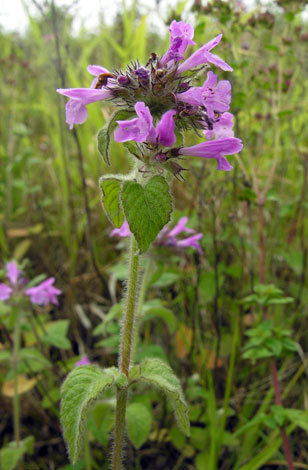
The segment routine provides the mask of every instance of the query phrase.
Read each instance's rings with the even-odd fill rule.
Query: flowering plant
[[[212,71],[208,71],[204,84],[200,87],[193,86],[194,78],[212,65],[224,71],[232,71],[232,67],[210,51],[221,42],[221,34],[197,50],[186,61],[184,55],[188,46],[195,46],[193,26],[182,21],[172,21],[170,28],[170,46],[162,58],[153,52],[144,66],[137,61],[130,64],[124,72],[95,65],[88,66],[88,71],[94,78],[89,88],[57,89],[59,93],[69,98],[66,107],[66,120],[70,128],[87,120],[87,105],[96,101],[112,101],[119,109],[98,133],[98,149],[106,163],[110,164],[109,147],[112,133],[115,141],[123,143],[134,160],[134,170],[128,175],[103,175],[100,180],[103,207],[114,228],[112,235],[130,236],[129,272],[121,338],[119,368],[101,369],[93,365],[84,365],[73,370],[63,384],[61,415],[65,438],[69,447],[70,457],[74,463],[82,451],[83,428],[88,407],[109,388],[116,388],[117,399],[112,470],[122,469],[122,462],[126,409],[129,389],[132,384],[145,383],[163,391],[172,404],[179,427],[185,434],[189,434],[188,410],[179,381],[167,364],[159,359],[147,359],[139,364],[134,364],[134,347],[142,298],[138,291],[141,281],[140,255],[146,252],[152,243],[174,246],[180,248],[191,246],[203,253],[198,241],[202,236],[186,226],[187,218],[182,217],[172,230],[166,227],[170,220],[173,207],[169,184],[173,176],[183,181],[183,157],[192,156],[216,160],[218,170],[229,171],[233,168],[225,156],[236,154],[242,149],[242,142],[233,135],[233,115],[228,112],[231,100],[231,86],[228,80],[220,80]],[[195,145],[184,146],[184,133],[191,129],[209,139]],[[177,238],[183,232],[190,233],[189,237],[181,239]]]

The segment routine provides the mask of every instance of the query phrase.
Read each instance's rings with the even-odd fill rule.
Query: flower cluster
[[[197,233],[186,225],[188,221],[188,217],[182,217],[172,229],[164,227],[158,235],[154,243],[155,245],[160,246],[168,246],[180,249],[191,247],[197,250],[202,255],[202,249],[198,241],[203,237],[203,233]],[[131,235],[131,233],[127,221],[124,221],[123,225],[120,228],[111,230],[110,236],[123,237],[127,237]],[[176,238],[184,233],[192,234],[189,237],[183,238]]]
[[[57,297],[61,294],[61,291],[53,286],[55,279],[52,277],[44,281],[36,286],[27,288],[28,282],[23,276],[23,272],[18,267],[16,261],[12,261],[6,264],[6,278],[8,279],[8,283],[0,283],[0,300],[3,301],[8,300],[12,295],[16,294],[29,296],[31,303],[41,305],[47,305],[51,303],[58,305],[58,301]]]
[[[184,60],[184,55],[188,46],[195,46],[193,26],[173,20],[170,26],[170,47],[162,57],[152,53],[147,63],[143,66],[136,62],[128,66],[125,72],[115,70],[111,72],[104,68],[96,65],[90,65],[87,70],[95,77],[90,88],[66,89],[57,89],[58,92],[70,98],[66,106],[66,119],[71,128],[76,124],[83,123],[87,117],[87,105],[95,101],[111,100],[128,111],[136,113],[137,118],[117,121],[118,126],[113,135],[117,142],[134,141],[137,151],[132,153],[149,167],[157,166],[164,167],[177,177],[184,168],[176,161],[184,156],[193,156],[217,160],[217,170],[229,171],[233,168],[225,157],[242,151],[242,142],[232,134],[233,116],[228,112],[231,100],[231,86],[229,81],[225,80],[218,81],[218,77],[212,71],[208,71],[204,85],[197,87],[192,86],[192,80],[196,74],[212,65],[224,71],[232,72],[232,68],[218,56],[210,51],[220,43],[222,33],[194,52],[188,59]],[[188,129],[201,130],[208,140],[199,144],[188,147],[183,146],[182,131]]]

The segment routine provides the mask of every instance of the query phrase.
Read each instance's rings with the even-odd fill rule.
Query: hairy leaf
[[[124,215],[121,203],[120,192],[121,194],[122,181],[116,178],[100,178],[100,187],[102,191],[102,202],[105,210],[108,217],[112,223],[116,228],[120,228],[124,221]]]
[[[152,418],[151,413],[145,405],[141,403],[132,403],[128,405],[126,412],[126,423],[127,433],[129,438],[133,444],[135,448],[139,449],[146,441],[149,434],[151,430]]]
[[[144,360],[139,367],[140,367],[140,380],[155,386],[156,387],[166,394],[167,398],[171,401],[179,428],[188,436],[190,432],[190,425],[188,415],[188,407],[184,398],[183,392],[179,381],[169,366],[161,360],[156,358]]]
[[[81,366],[73,370],[68,376],[63,384],[61,392],[61,420],[64,430],[64,436],[69,449],[70,458],[74,464],[77,460],[82,450],[82,445],[83,433],[86,419],[89,408],[102,396],[105,391],[113,385],[115,381],[116,369],[114,368],[103,370],[95,366]]]
[[[122,201],[125,214],[127,220],[131,231],[134,235],[141,253],[145,252],[156,238],[161,229],[169,222],[172,209],[172,201],[168,184],[162,176],[157,175],[152,178],[143,186],[133,181],[125,181],[123,185],[122,196]]]

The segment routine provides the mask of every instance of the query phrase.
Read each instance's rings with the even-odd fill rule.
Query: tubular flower
[[[214,122],[212,130],[205,130],[204,133],[207,139],[219,139],[225,137],[232,137],[234,136],[233,127],[234,123],[233,122],[233,117],[234,117],[231,113],[227,112],[226,112],[222,114],[217,122]]]
[[[38,285],[27,289],[27,280],[22,277],[23,272],[19,269],[17,264],[14,260],[6,264],[6,276],[9,280],[9,285],[0,282],[0,300],[4,301],[9,299],[14,293],[18,293],[18,295],[25,295],[30,296],[30,301],[35,304],[46,305],[50,302],[58,306],[58,301],[57,296],[61,295],[61,291],[52,285],[56,279],[50,278]]]
[[[143,102],[137,102],[135,106],[136,113],[139,117],[134,119],[123,121],[117,121],[118,127],[114,133],[114,137],[117,142],[123,142],[131,140],[138,142],[148,142],[155,145],[157,143],[167,147],[174,145],[176,138],[174,133],[175,125],[173,117],[177,112],[174,110],[170,110],[165,113],[155,128],[153,124],[153,118],[149,109]]]
[[[75,367],[77,367],[87,365],[91,365],[91,361],[89,359],[87,355],[83,355],[79,361],[75,362]]]
[[[186,226],[188,219],[187,217],[181,217],[173,229],[164,227],[158,235],[155,241],[155,245],[160,246],[168,246],[178,248],[184,248],[191,247],[202,253],[202,249],[198,241],[203,237],[203,233],[197,233],[192,229]],[[127,221],[125,220],[122,226],[118,229],[113,229],[109,236],[123,237],[127,237],[131,235],[131,233]],[[193,234],[186,238],[178,239],[177,237],[184,233],[188,233]]]
[[[178,61],[184,59],[184,54],[188,46],[189,45],[193,45],[197,44],[193,40],[194,32],[193,28],[189,23],[185,24],[183,21],[177,22],[173,20],[169,28],[170,34],[170,46],[168,50],[160,60],[158,64],[162,67],[172,60]]]
[[[202,64],[210,63],[225,71],[233,71],[232,67],[222,60],[219,56],[215,55],[210,52],[216,45],[218,45],[222,37],[222,33],[200,48],[196,51],[185,61],[180,65],[177,71],[178,74],[182,74],[188,70]]]
[[[179,100],[197,106],[203,105],[206,108],[209,119],[214,119],[214,112],[220,113],[228,110],[231,100],[231,85],[229,81],[225,80],[219,81],[217,85],[216,85],[218,77],[214,73],[210,71],[207,76],[207,78],[202,87],[192,87],[187,91],[176,95]]]
[[[205,158],[211,158],[216,159],[217,163],[217,167],[216,169],[220,170],[229,171],[233,168],[228,162],[224,155],[231,155],[240,152],[243,146],[241,140],[237,138],[231,137],[221,138],[221,139],[204,142],[190,147],[184,147],[179,150],[179,155],[193,156]]]

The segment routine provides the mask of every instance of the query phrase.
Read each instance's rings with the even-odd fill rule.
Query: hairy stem
[[[128,376],[130,364],[133,342],[134,326],[138,292],[139,255],[137,253],[137,244],[132,234],[131,239],[128,280],[126,304],[125,310],[120,349],[120,361],[119,365],[120,371]],[[122,460],[125,426],[125,416],[128,392],[127,389],[118,389],[117,394],[116,415],[115,424],[114,445],[112,463],[112,470],[121,470],[122,466]]]
[[[12,358],[12,363],[14,382],[13,410],[14,428],[14,439],[19,447],[20,440],[20,404],[18,390],[18,363],[19,359],[20,339],[20,328],[19,315],[17,311],[14,327],[14,342]]]

